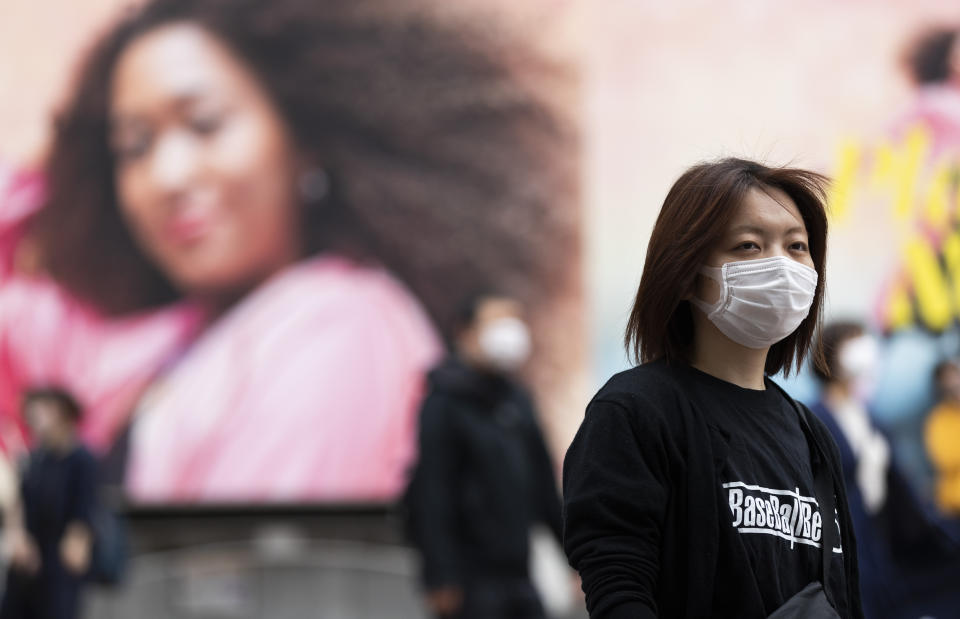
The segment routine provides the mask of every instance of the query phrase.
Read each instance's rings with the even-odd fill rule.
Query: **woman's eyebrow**
[[[753,233],[761,236],[767,234],[769,231],[765,228],[751,224],[743,224],[734,227],[729,230],[728,234]],[[806,229],[802,226],[798,225],[790,228],[783,233],[787,235],[798,233],[806,234]]]
[[[765,234],[766,230],[762,227],[751,224],[742,224],[734,227],[729,230],[729,234],[750,233],[754,233],[760,235]]]
[[[170,107],[177,110],[183,110],[207,98],[210,94],[210,90],[200,85],[189,85],[178,89],[173,93],[166,97],[162,105],[166,107]],[[131,118],[135,119],[140,117],[136,113],[132,113],[128,110],[118,110],[111,113],[108,120],[112,124],[118,124]]]

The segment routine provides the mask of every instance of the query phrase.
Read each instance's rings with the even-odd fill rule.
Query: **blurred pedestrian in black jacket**
[[[553,466],[536,420],[535,406],[526,390],[510,375],[524,364],[530,352],[530,334],[522,318],[522,308],[516,301],[492,295],[476,297],[464,306],[454,354],[429,374],[429,391],[420,415],[420,458],[408,495],[411,533],[423,556],[423,579],[429,608],[439,617],[499,619],[544,617],[542,606],[528,574],[530,526],[541,520],[561,539],[561,507]]]
[[[81,414],[80,406],[69,394],[56,388],[30,391],[23,400],[23,411],[35,444],[21,471],[19,502],[5,515],[5,533],[11,555],[6,588],[0,608],[0,619],[74,619],[79,613],[81,588],[90,566],[93,541],[93,517],[96,500],[97,465],[95,459],[80,442],[76,430]]]

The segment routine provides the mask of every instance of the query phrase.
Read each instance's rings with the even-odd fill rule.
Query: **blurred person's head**
[[[879,348],[876,338],[868,333],[864,325],[857,321],[836,321],[824,325],[817,337],[819,345],[823,351],[824,365],[813,369],[815,377],[826,386],[837,390],[848,397],[868,398],[873,385],[879,359]]]
[[[52,387],[32,389],[26,392],[21,399],[21,413],[36,443],[44,448],[57,449],[66,448],[73,444],[76,437],[77,426],[81,418],[82,410],[75,398],[63,389]]]
[[[470,365],[483,370],[501,373],[510,373],[520,369],[531,354],[531,335],[524,319],[524,307],[514,299],[493,293],[472,296],[463,305],[460,312],[455,347],[460,358]]]
[[[957,45],[957,35],[958,31],[956,27],[933,27],[923,31],[908,45],[904,59],[908,75],[915,84],[920,86],[952,82],[960,84],[960,45]]]
[[[960,363],[954,359],[949,359],[940,362],[936,365],[933,374],[934,384],[937,394],[938,400],[956,403],[960,403]]]
[[[551,282],[543,253],[566,232],[552,213],[558,196],[573,196],[569,170],[570,132],[532,85],[530,74],[551,77],[550,67],[468,20],[440,19],[416,3],[364,0],[341,2],[301,0],[155,0],[127,14],[92,49],[59,116],[47,164],[48,202],[31,224],[30,236],[44,269],[78,296],[113,315],[153,307],[185,297],[231,303],[290,262],[326,250],[385,264],[418,295],[442,328],[452,323],[451,288],[477,289],[512,270],[542,289]]]
[[[721,285],[704,275],[704,269],[720,270],[728,262],[784,258],[816,272],[817,278],[809,308],[799,307],[792,330],[770,345],[766,355],[765,372],[772,375],[799,366],[807,354],[820,314],[823,298],[827,224],[824,206],[825,178],[818,174],[793,168],[770,167],[748,160],[730,158],[692,167],[675,182],[664,201],[650,240],[643,272],[625,335],[625,345],[639,363],[662,359],[691,363],[698,330],[718,329],[701,309],[694,309],[694,298],[702,304],[720,304]],[[767,329],[782,330],[783,308],[767,308],[762,325],[742,315],[743,327],[758,337],[768,337]],[[754,345],[740,344],[748,348],[762,348]]]

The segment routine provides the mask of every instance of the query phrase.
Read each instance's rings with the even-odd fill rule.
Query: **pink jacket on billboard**
[[[57,385],[71,391],[85,408],[81,434],[92,448],[104,453],[123,430],[130,426],[130,445],[125,484],[130,497],[139,503],[337,501],[378,501],[394,499],[403,487],[406,469],[414,454],[416,415],[422,395],[424,374],[441,356],[440,340],[420,304],[401,283],[383,270],[326,254],[307,259],[277,274],[212,322],[187,302],[119,319],[107,318],[76,300],[46,276],[18,273],[13,262],[23,223],[42,200],[42,180],[36,175],[0,170],[0,439],[7,454],[18,452],[26,442],[18,401],[26,388]]]

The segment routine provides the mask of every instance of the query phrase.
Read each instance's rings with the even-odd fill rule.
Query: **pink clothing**
[[[957,156],[960,152],[960,87],[950,84],[925,86],[919,89],[913,103],[895,122],[892,129],[893,136],[898,139],[903,139],[908,131],[920,126],[928,130],[931,141],[930,164],[945,156]]]
[[[425,372],[437,360],[440,348],[429,322],[413,299],[386,272],[358,267],[339,257],[322,257],[297,265],[264,284],[203,333],[182,360],[147,393],[137,413],[128,478],[130,492],[140,501],[253,500],[380,500],[395,497],[403,487],[406,469],[413,456],[416,422]]]
[[[20,224],[40,195],[38,179],[0,172],[0,437],[16,434],[19,395],[32,385],[55,384],[71,390],[86,408],[82,434],[96,450],[107,448],[135,410],[127,478],[129,494],[139,502],[245,501],[373,501],[393,499],[402,489],[405,470],[413,455],[416,420],[426,370],[439,358],[441,347],[434,329],[419,304],[399,282],[380,269],[361,266],[339,257],[323,256],[303,261],[274,276],[210,325],[204,325],[201,313],[186,303],[121,319],[108,319],[79,303],[49,279],[15,274],[11,264]]]

